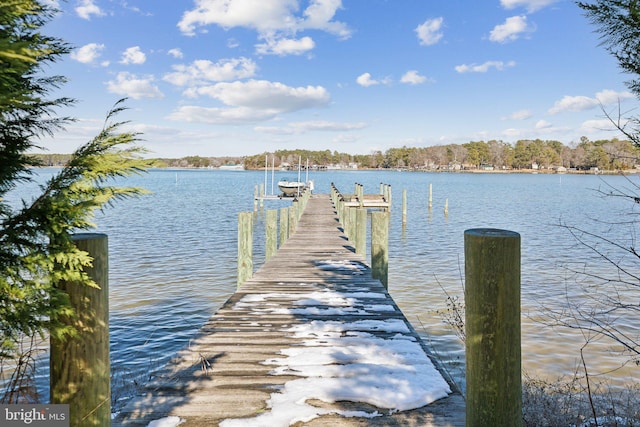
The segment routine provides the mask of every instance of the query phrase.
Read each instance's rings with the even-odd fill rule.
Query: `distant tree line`
[[[374,169],[473,170],[492,168],[499,170],[510,170],[531,169],[535,166],[541,169],[551,169],[560,167],[579,170],[589,170],[595,168],[604,171],[633,169],[639,163],[640,149],[630,141],[616,139],[591,141],[586,137],[582,137],[579,143],[569,146],[555,140],[518,140],[514,145],[499,140],[481,141],[473,141],[463,144],[453,144],[423,147],[410,147],[390,148],[384,152],[378,151],[363,155],[356,155],[328,150],[316,151],[299,149],[293,150],[278,150],[272,153],[264,153],[242,157],[213,157],[191,156],[176,159],[164,158],[154,159],[154,167],[211,168],[229,165],[244,165],[245,169],[263,169],[266,161],[268,167],[280,168],[287,165],[296,169],[299,161],[305,166],[307,161],[314,166],[342,165],[357,164],[359,168]],[[64,166],[71,156],[64,154],[37,154],[38,159],[46,166]]]
[[[412,147],[390,148],[384,152],[377,151],[364,155],[352,155],[335,151],[282,150],[244,157],[244,165],[246,169],[263,169],[266,161],[279,167],[285,164],[296,165],[301,158],[304,167],[308,158],[310,165],[344,165],[357,162],[359,168],[390,168],[440,170],[493,168],[498,169],[531,169],[534,164],[545,169],[564,167],[568,169],[587,170],[594,168],[601,170],[625,170],[634,168],[638,160],[640,151],[631,141],[619,139],[591,141],[583,136],[579,143],[572,147],[555,140],[519,140],[514,145],[501,141],[494,140],[424,147]]]

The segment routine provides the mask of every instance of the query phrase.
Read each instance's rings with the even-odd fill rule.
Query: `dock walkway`
[[[113,422],[113,426],[145,426],[151,421],[174,415],[185,421],[179,426],[332,426],[463,426],[465,422],[465,400],[436,368],[422,342],[380,281],[371,277],[371,271],[363,256],[356,254],[341,230],[328,194],[312,195],[295,232],[268,261],[255,272],[206,323],[186,348],[136,397],[130,402]]]

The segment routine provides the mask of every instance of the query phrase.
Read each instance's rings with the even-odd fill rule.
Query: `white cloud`
[[[137,64],[135,65],[143,64],[146,60],[146,56],[144,52],[142,52],[139,46],[133,46],[135,47],[130,47],[126,49],[123,53],[120,63],[125,64]]]
[[[297,129],[301,129],[305,131],[346,131],[357,130],[362,129],[366,127],[366,123],[362,122],[351,123],[347,122],[316,121],[307,121],[303,122],[298,122],[290,123],[289,126]]]
[[[357,77],[356,82],[360,85],[366,87],[379,84],[379,82],[371,78],[371,74],[369,73],[363,73],[363,74]]]
[[[91,43],[81,47],[74,51],[70,53],[71,58],[77,61],[82,63],[89,64],[94,63],[100,56],[106,45],[102,44]]]
[[[176,121],[195,122],[214,124],[240,124],[266,120],[270,119],[277,115],[277,111],[259,110],[244,107],[232,108],[211,108],[195,106],[181,106],[167,117],[170,120]]]
[[[526,16],[522,15],[523,16],[515,16],[507,18],[504,24],[498,25],[490,32],[489,39],[494,42],[504,43],[516,40],[520,37],[521,34],[534,31],[532,27],[528,25]]]
[[[162,79],[177,86],[187,86],[208,84],[212,82],[229,81],[253,77],[256,72],[257,66],[253,60],[243,57],[238,58],[222,59],[215,63],[208,60],[197,60],[189,65],[173,65],[174,72],[166,74]]]
[[[341,0],[311,0],[309,6],[300,14],[296,14],[299,10],[298,0],[195,0],[196,7],[184,13],[178,25],[179,29],[187,35],[194,35],[196,28],[214,24],[224,28],[241,27],[255,29],[261,36],[272,35],[277,33],[294,34],[298,31],[312,29],[325,31],[337,35],[342,38],[347,38],[351,35],[351,31],[344,23],[332,20],[336,13],[342,6]]]
[[[634,95],[629,92],[619,92],[611,90],[606,89],[601,91],[597,93],[595,97],[600,103],[604,105],[608,105],[615,104],[622,101],[626,99],[633,99]]]
[[[568,111],[575,112],[591,109],[601,105],[609,105],[624,101],[626,99],[633,99],[634,95],[629,92],[618,92],[611,90],[603,90],[595,94],[595,97],[579,96],[565,96],[560,100],[555,102],[553,107],[548,110],[549,114],[555,114]]]
[[[543,8],[556,2],[558,0],[501,0],[500,2],[502,6],[506,9],[513,9],[517,7],[522,7],[526,8],[529,13],[534,12]]]
[[[543,129],[547,129],[552,127],[552,124],[548,122],[545,120],[540,120],[535,124],[535,128],[539,130]]]
[[[382,84],[388,84],[391,82],[389,78],[384,78],[380,80],[374,79],[372,77],[370,73],[366,72],[357,77],[356,82],[360,85],[366,87]]]
[[[90,20],[92,15],[99,16],[103,16],[104,12],[94,3],[94,0],[82,0],[79,6],[75,8],[75,10],[79,17],[84,18],[82,19]]]
[[[426,76],[423,76],[419,74],[417,70],[409,70],[401,77],[400,82],[403,83],[414,85],[423,83],[427,81],[428,80]]]
[[[512,113],[508,116],[507,117],[503,117],[502,120],[525,120],[531,117],[532,115],[531,111],[527,109],[522,109],[524,110],[519,110]]]
[[[607,131],[615,131],[617,130],[611,121],[607,119],[595,119],[593,120],[588,120],[582,123],[580,128],[583,133],[588,134],[593,134],[598,132]],[[624,127],[624,123],[620,123]]]
[[[502,61],[488,61],[482,64],[464,64],[456,66],[455,69],[458,73],[479,72],[483,73],[488,71],[492,68],[501,71],[508,67],[514,67],[517,63],[514,61],[504,62]]]
[[[180,48],[173,48],[168,51],[168,54],[174,58],[178,59],[183,58],[183,54]]]
[[[293,122],[284,127],[268,126],[259,126],[253,129],[264,133],[285,135],[300,134],[316,131],[350,131],[359,130],[364,128],[368,125],[363,122],[358,122],[354,123],[346,122],[316,121],[306,121],[304,122]]]
[[[256,45],[256,52],[260,54],[273,54],[281,56],[292,55],[301,55],[311,50],[315,47],[315,43],[311,37],[306,36],[299,39],[290,39],[286,38],[278,39],[268,38],[266,43]]]
[[[264,80],[250,80],[246,82],[237,81],[229,83],[225,82],[206,87],[202,87],[197,90],[198,95],[206,95],[219,100],[227,105],[282,112],[289,112],[308,108],[319,107],[327,105],[330,98],[326,89],[320,86],[291,87],[278,82],[272,82]]]
[[[322,86],[290,87],[278,82],[273,82],[261,80],[252,80],[245,82],[238,81],[230,83],[224,82],[209,86],[193,89],[193,94],[208,96],[225,104],[228,108],[209,108],[194,106],[183,106],[170,115],[170,120],[199,121],[209,123],[241,123],[271,119],[282,113],[286,113],[305,109],[323,107],[329,103],[330,99],[329,93]]]
[[[443,23],[443,17],[437,17],[439,18],[428,19],[423,23],[417,26],[415,30],[417,34],[420,41],[420,45],[433,45],[437,43],[443,36],[441,30]]]
[[[342,134],[338,135],[332,139],[332,143],[340,144],[344,144],[353,143],[361,139],[358,135],[354,134]]]
[[[332,21],[338,9],[342,9],[342,0],[312,0],[307,8],[303,13],[305,20],[301,23],[301,27],[305,29],[320,29],[339,36],[344,39],[351,37],[351,31],[344,23],[337,21]]]
[[[158,87],[153,84],[154,77],[150,76],[140,78],[128,72],[121,72],[116,75],[116,80],[107,82],[107,88],[109,92],[135,99],[150,98],[163,98],[164,96],[161,92]]]
[[[561,112],[570,111],[576,112],[585,110],[590,109],[596,107],[598,103],[597,99],[584,96],[565,96],[560,100],[555,102],[553,107],[549,111],[550,114],[556,114]]]

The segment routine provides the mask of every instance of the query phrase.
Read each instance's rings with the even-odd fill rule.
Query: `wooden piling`
[[[467,427],[484,426],[522,426],[521,348],[520,287],[520,234],[511,231],[491,229],[471,229],[464,232],[465,277],[466,390],[466,423]]]
[[[249,212],[240,212],[238,215],[238,270],[237,284],[238,288],[248,279],[252,277],[253,273],[253,214]]]
[[[288,209],[288,218],[289,216],[288,225],[288,232],[289,238],[294,233],[296,228],[297,222],[297,207],[294,201],[292,204]]]
[[[265,243],[266,241],[265,255],[266,261],[277,252],[277,228],[278,210],[266,210],[265,227]]]
[[[263,182],[262,183],[261,182],[259,190],[260,206],[261,210],[264,206],[265,186]]]
[[[61,340],[51,336],[50,341],[50,403],[55,404],[69,404],[69,426],[109,426],[111,421],[110,361],[109,354],[109,315],[108,292],[108,239],[105,234],[93,233],[82,233],[72,236],[72,240],[79,249],[88,253],[93,259],[92,267],[86,269],[87,274],[100,288],[96,288],[75,282],[62,282],[55,285],[67,294],[77,316],[61,319],[64,323],[73,327],[77,334]]]
[[[431,210],[433,206],[432,186],[432,185],[430,182],[429,187],[429,192],[428,205],[428,209]]]
[[[348,216],[348,226],[347,228],[348,232],[347,236],[351,241],[355,241],[356,237],[357,219],[357,208],[348,208],[347,212]]]
[[[258,200],[259,196],[258,191],[258,185],[255,185],[254,188],[254,211],[255,213],[258,209],[258,205],[259,201]]]
[[[389,219],[390,215],[388,211],[377,211],[372,213],[371,218],[371,263],[372,277],[380,280],[386,289],[388,287],[388,263]]]
[[[406,227],[407,219],[407,190],[403,188],[402,197],[402,225]]]
[[[284,207],[280,208],[279,229],[279,243],[281,247],[288,238],[289,236],[289,213],[288,208]]]
[[[366,255],[366,244],[367,236],[366,238],[367,224],[367,211],[364,207],[355,209],[356,213],[355,241],[356,254]]]

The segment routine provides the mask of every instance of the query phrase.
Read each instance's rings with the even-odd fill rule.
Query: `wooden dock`
[[[356,253],[342,232],[328,193],[311,196],[295,232],[264,265],[258,269],[200,330],[188,346],[175,357],[138,396],[133,398],[113,422],[112,426],[145,426],[151,421],[174,415],[185,421],[179,426],[332,426],[463,426],[465,422],[465,405],[463,397],[438,369],[421,340],[379,280],[373,279],[363,256]],[[429,397],[432,382],[434,402],[427,404],[415,404]],[[443,384],[450,389],[441,396]],[[404,350],[395,351],[399,342]],[[390,402],[402,408],[388,407]]]

